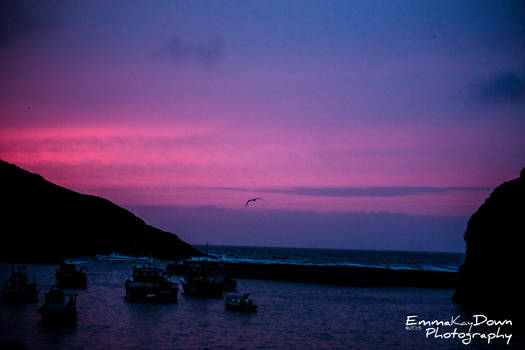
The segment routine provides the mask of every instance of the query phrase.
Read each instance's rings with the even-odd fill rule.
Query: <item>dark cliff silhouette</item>
[[[453,299],[467,310],[474,313],[485,313],[496,317],[513,319],[523,325],[523,309],[525,294],[525,289],[522,279],[525,269],[525,255],[522,243],[525,236],[525,167],[521,172],[519,178],[506,182],[496,188],[485,202],[472,216],[468,223],[465,235],[466,253],[464,264],[460,268],[457,288]]]
[[[0,260],[13,262],[56,263],[63,258],[73,256],[90,256],[115,252],[133,255],[143,255],[166,259],[176,259],[202,255],[199,251],[181,240],[175,235],[150,226],[130,212],[103,198],[78,193],[59,186],[47,181],[42,177],[0,160],[1,213],[0,230],[1,234],[0,253]]]

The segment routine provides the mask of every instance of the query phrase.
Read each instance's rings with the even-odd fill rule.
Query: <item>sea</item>
[[[43,325],[37,310],[41,302],[26,304],[0,303],[0,348],[6,344],[23,345],[25,349],[521,349],[524,345],[508,324],[500,325],[468,314],[452,301],[453,290],[446,289],[385,287],[379,288],[348,287],[279,281],[238,279],[238,291],[249,293],[258,306],[257,313],[245,313],[226,310],[222,298],[197,298],[184,295],[180,287],[178,303],[130,302],[125,300],[124,281],[133,268],[146,260],[113,254],[88,258],[77,258],[87,264],[88,290],[67,291],[77,293],[78,318],[76,326],[57,328]],[[338,265],[406,269],[457,271],[464,258],[464,254],[452,253],[398,252],[289,248],[207,246],[196,246],[202,251],[231,262],[276,263],[315,265]],[[35,278],[42,291],[40,296],[54,284],[57,265],[25,265],[30,279]],[[0,263],[0,281],[9,278],[11,265]],[[158,266],[167,265],[169,261],[157,261]],[[176,282],[181,276],[171,276]]]
[[[371,267],[400,270],[428,270],[457,272],[464,260],[464,253],[412,252],[364,250],[332,249],[304,248],[264,247],[196,245],[199,250],[229,262],[257,263],[266,264],[287,264],[335,266]]]

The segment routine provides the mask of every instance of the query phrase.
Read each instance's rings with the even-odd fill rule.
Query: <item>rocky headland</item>
[[[142,220],[129,211],[112,203],[108,200],[96,196],[81,194],[51,183],[39,175],[31,173],[12,164],[0,160],[1,198],[2,203],[1,218],[1,229],[0,260],[8,262],[41,263],[56,263],[61,259],[74,256],[93,256],[97,254],[109,254],[115,252],[136,256],[147,256],[172,260],[203,255],[197,249],[179,239],[176,235],[148,225]]]
[[[519,178],[506,182],[497,187],[469,220],[464,238],[466,243],[466,253],[465,260],[459,271],[458,284],[453,299],[467,310],[473,313],[489,314],[501,318],[508,318],[523,322],[523,298],[525,298],[525,286],[523,282],[525,259],[523,244],[525,233],[525,167],[521,172]]]

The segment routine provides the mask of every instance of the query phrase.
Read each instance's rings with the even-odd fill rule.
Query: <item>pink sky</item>
[[[224,4],[163,2],[129,5],[94,1],[68,4],[47,3],[37,7],[16,8],[9,14],[10,24],[0,38],[0,72],[4,82],[0,89],[0,158],[41,175],[52,182],[85,193],[101,195],[121,205],[162,205],[240,207],[249,196],[264,196],[257,208],[339,211],[387,211],[414,214],[469,215],[485,200],[489,189],[517,176],[525,163],[525,65],[522,19],[513,4],[468,6],[446,1],[423,6],[417,2],[371,6],[366,1],[328,4],[306,1],[299,6],[291,3],[242,2],[230,7]],[[434,189],[394,196],[366,195],[319,195],[325,188],[391,188],[424,186]],[[313,189],[316,196],[285,192],[297,187]]]
[[[482,171],[483,161],[494,157],[497,148],[483,149],[492,135],[484,128],[476,131],[478,135],[474,136],[474,130],[414,127],[408,134],[405,127],[339,130],[299,130],[293,133],[282,130],[201,126],[197,125],[143,126],[124,126],[106,125],[102,127],[41,127],[7,128],[1,131],[1,158],[42,175],[47,179],[63,186],[85,193],[100,195],[122,204],[213,205],[233,208],[241,206],[247,197],[261,194],[258,190],[295,187],[377,187],[408,186],[493,188],[515,170],[508,166],[486,173]],[[388,211],[421,214],[463,215],[472,212],[488,194],[487,190],[468,190],[396,197],[352,197],[306,196],[277,193],[264,193],[265,201],[258,208],[304,209],[349,211]],[[239,188],[238,191],[215,188]],[[475,152],[484,152],[470,159]]]

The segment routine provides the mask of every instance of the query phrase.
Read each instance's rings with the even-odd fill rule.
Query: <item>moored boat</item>
[[[4,301],[27,302],[36,302],[38,299],[39,289],[36,284],[34,277],[32,282],[28,284],[28,280],[25,265],[19,266],[15,269],[13,264],[11,266],[11,274],[8,280],[4,282],[2,292],[2,298]]]
[[[77,262],[66,260],[61,262],[58,270],[56,270],[56,279],[57,283],[61,288],[76,289],[87,289],[87,277],[84,271],[87,269],[87,268],[84,262]]]
[[[232,310],[246,312],[256,312],[257,306],[253,300],[249,297],[249,293],[240,294],[238,293],[230,293],[225,295],[224,299],[225,305],[227,309]]]
[[[60,325],[73,325],[76,323],[77,315],[76,303],[77,299],[77,294],[65,294],[60,286],[54,285],[46,294],[45,292],[44,302],[38,310],[42,317],[42,322],[47,324]]]
[[[158,300],[159,301],[171,301],[176,302],[178,297],[178,287],[177,283],[168,279],[164,270],[156,266],[155,264],[149,262],[139,266],[135,267],[132,272],[132,276],[127,278],[125,283],[126,293],[126,299],[130,301]]]
[[[186,262],[186,268],[184,277],[181,280],[185,295],[203,297],[220,297],[223,295],[225,280],[223,270],[216,267],[206,261],[202,262],[197,262],[193,261],[191,262]]]

